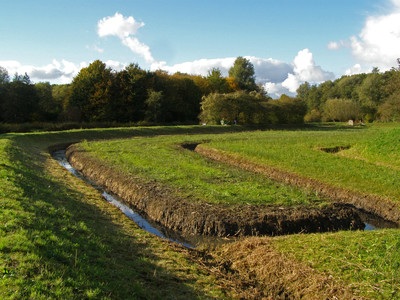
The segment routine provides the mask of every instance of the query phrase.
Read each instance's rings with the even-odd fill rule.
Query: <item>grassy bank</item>
[[[172,189],[179,195],[185,198],[189,198],[195,201],[205,201],[211,203],[221,203],[230,205],[241,204],[265,204],[289,206],[304,205],[312,206],[326,203],[324,199],[308,191],[272,181],[264,176],[241,170],[222,163],[218,163],[205,158],[192,151],[183,149],[180,145],[190,143],[205,141],[213,141],[222,138],[233,139],[238,137],[234,134],[220,136],[216,135],[177,136],[163,136],[159,137],[82,143],[79,147],[90,155],[99,159],[116,169],[121,170],[128,175],[132,174],[148,181],[157,181]]]
[[[117,138],[170,133],[193,133],[204,128],[181,127],[175,128],[164,128],[85,130],[77,130],[54,133],[8,134],[0,135],[0,196],[1,200],[0,229],[0,266],[1,270],[0,293],[2,299],[41,298],[116,298],[175,299],[224,297],[215,278],[192,261],[194,256],[187,250],[169,244],[141,230],[118,210],[112,207],[96,192],[70,174],[49,157],[47,148],[53,144],[68,143],[85,139]]]
[[[400,239],[399,230],[386,230],[363,232],[340,232],[332,234],[328,233],[324,234],[296,235],[275,238],[272,243],[277,250],[289,257],[294,257],[298,260],[323,273],[330,275],[343,285],[351,287],[357,293],[368,298],[397,299],[400,297]]]
[[[400,202],[400,189],[398,183],[400,179],[400,157],[398,153],[400,136],[400,126],[396,124],[389,124],[381,125],[377,124],[369,127],[335,129],[329,128],[318,130],[276,131],[255,132],[235,135],[235,139],[216,139],[202,146],[222,150],[250,161],[275,167],[340,187],[363,193],[366,193],[389,198],[393,201]],[[339,149],[339,153],[333,153]]]
[[[128,173],[134,172],[150,180],[161,181],[177,190],[180,194],[194,199],[228,203],[232,200],[255,204],[265,203],[265,199],[271,199],[278,205],[321,205],[324,201],[313,194],[262,179],[253,174],[200,158],[194,153],[176,146],[181,143],[208,140],[210,146],[230,151],[247,158],[310,176],[316,173],[319,179],[354,189],[363,189],[371,179],[368,192],[397,199],[398,158],[390,147],[395,147],[398,140],[398,124],[357,129],[322,127],[304,130],[264,131],[240,133],[246,128],[198,126],[96,129],[22,134],[0,134],[0,266],[1,270],[0,297],[8,299],[35,298],[116,298],[161,299],[248,298],[265,297],[351,298],[353,294],[368,298],[398,298],[400,282],[399,230],[387,230],[372,232],[344,232],[308,235],[304,234],[272,238],[254,238],[208,251],[213,257],[206,262],[198,259],[197,252],[172,245],[141,230],[121,213],[102,199],[98,193],[60,167],[47,152],[48,146],[87,140],[83,145],[90,152],[111,162]],[[334,154],[319,149],[349,145],[350,149]],[[112,139],[132,138],[136,139],[108,141]],[[359,176],[345,174],[357,171]],[[341,180],[339,175],[345,176],[349,181]],[[93,140],[108,140],[102,144]]]

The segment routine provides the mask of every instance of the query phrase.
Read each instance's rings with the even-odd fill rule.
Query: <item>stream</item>
[[[78,178],[89,184],[97,190],[101,192],[104,199],[119,209],[129,218],[137,224],[141,228],[159,237],[182,245],[188,248],[194,248],[200,245],[216,245],[239,239],[198,235],[199,236],[187,235],[183,235],[162,226],[136,211],[124,203],[118,196],[106,191],[94,182],[89,180],[72,167],[66,158],[66,150],[52,151],[52,157],[62,166]]]
[[[66,158],[66,150],[60,150],[52,152],[52,157],[62,166],[72,173],[74,175],[92,186],[101,192],[103,197],[111,204],[119,209],[129,218],[133,221],[141,228],[159,237],[182,245],[189,248],[194,248],[200,245],[215,245],[232,241],[233,239],[205,236],[198,236],[186,235],[184,236],[166,228],[156,223],[135,211],[124,203],[122,199],[115,195],[104,190],[103,187],[97,185],[96,183],[89,180],[72,167]],[[398,228],[397,224],[385,220],[362,211],[358,212],[365,225],[364,231],[386,228]]]

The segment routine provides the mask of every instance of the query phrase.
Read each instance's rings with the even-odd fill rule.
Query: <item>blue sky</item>
[[[396,58],[400,56],[400,0],[302,0],[263,0],[210,0],[197,1],[183,0],[168,0],[64,1],[38,1],[0,0],[0,65],[6,68],[10,74],[27,72],[34,82],[47,81],[54,83],[69,83],[80,69],[98,58],[118,71],[130,63],[138,63],[144,69],[164,69],[172,73],[178,71],[205,75],[210,68],[219,67],[225,74],[237,56],[245,56],[255,65],[257,80],[263,84],[271,95],[290,94],[304,81],[316,83],[337,78],[343,75],[370,71],[375,65],[383,71],[396,66]]]

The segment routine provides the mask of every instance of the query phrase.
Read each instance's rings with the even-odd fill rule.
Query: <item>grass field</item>
[[[163,136],[151,138],[144,138],[98,142],[82,143],[80,147],[91,155],[103,160],[117,169],[129,174],[133,174],[148,181],[156,181],[170,187],[183,197],[188,197],[194,201],[205,201],[210,203],[239,204],[266,204],[290,206],[297,205],[324,205],[325,200],[306,190],[293,187],[270,180],[264,176],[245,171],[206,159],[192,151],[182,149],[179,144],[220,139],[221,135],[197,135],[195,136]],[[238,136],[229,134],[230,139]]]
[[[204,145],[204,147],[216,148],[252,161],[272,166],[337,186],[361,192],[389,198],[394,201],[400,201],[400,187],[398,183],[400,179],[400,171],[398,167],[400,163],[400,129],[398,125],[385,125],[375,125],[368,128],[340,129],[323,128],[317,130],[257,132],[235,135],[235,139],[216,139]],[[350,148],[335,154],[320,150],[323,148],[328,150],[337,147]]]
[[[0,136],[0,207],[0,268],[1,272],[0,289],[0,299],[42,299],[46,298],[77,299],[91,298],[98,299],[110,298],[117,299],[135,298],[140,299],[177,299],[223,297],[223,293],[214,277],[193,262],[193,258],[189,251],[167,243],[140,229],[127,218],[117,209],[111,206],[95,191],[66,171],[52,159],[47,151],[47,147],[55,144],[76,142],[85,139],[103,139],[174,133],[193,133],[204,128],[181,127],[173,128],[157,128],[110,129],[98,130],[77,130],[53,133],[7,134]]]
[[[259,204],[272,203],[279,205],[323,205],[328,200],[318,197],[312,192],[274,182],[260,176],[222,164],[212,162],[176,145],[183,143],[207,141],[206,147],[218,148],[246,159],[277,167],[339,186],[387,197],[394,201],[399,201],[399,156],[398,151],[400,128],[398,124],[378,125],[359,128],[321,126],[312,128],[246,132],[240,127],[173,127],[76,130],[53,133],[11,134],[0,135],[0,206],[0,265],[1,271],[0,292],[1,298],[11,299],[30,298],[161,298],[230,298],[229,289],[201,264],[196,263],[189,251],[169,244],[141,230],[115,208],[111,207],[94,191],[57,165],[50,157],[46,149],[51,145],[88,140],[81,145],[92,154],[127,172],[170,186],[180,194],[198,201]],[[266,238],[273,249],[289,259],[306,265],[348,287],[357,295],[369,298],[400,298],[400,235],[397,229],[370,232],[343,232]],[[252,282],[258,281],[250,271],[257,267],[258,258],[246,267]],[[248,252],[233,262],[232,267],[255,251],[254,247],[245,247]],[[349,148],[334,154],[320,149],[339,147]],[[268,281],[260,285],[268,290]],[[225,253],[223,245],[217,253]],[[90,142],[93,140],[108,140],[103,142]],[[259,279],[268,280],[268,275]],[[233,130],[238,132],[225,134]]]

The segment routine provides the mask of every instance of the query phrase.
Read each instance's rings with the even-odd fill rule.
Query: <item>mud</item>
[[[335,146],[337,147],[320,148],[320,150],[325,152],[328,153],[335,154],[333,153],[338,153],[342,151],[347,150],[351,148],[351,146]]]
[[[284,207],[239,205],[230,207],[222,205],[210,204],[202,202],[196,202],[176,196],[173,190],[157,182],[147,182],[133,175],[126,175],[80,150],[72,144],[67,150],[67,157],[72,166],[81,172],[88,178],[115,194],[137,210],[145,214],[151,219],[169,229],[195,235],[230,236],[239,236],[278,235],[303,232],[307,233],[354,229],[364,229],[364,224],[351,206],[343,204],[333,204],[322,209],[303,207],[296,207],[290,208]]]
[[[352,205],[358,209],[363,210],[369,214],[376,215],[387,221],[397,223],[397,227],[400,223],[400,205],[391,201],[390,199],[349,190],[331,185],[312,178],[303,177],[297,174],[269,166],[252,162],[236,157],[229,153],[216,149],[203,147],[201,144],[195,147],[194,151],[206,157],[233,165],[247,170],[265,175],[272,179],[289,184],[310,189],[330,199],[334,202]],[[341,150],[339,149],[332,149],[328,151]]]

